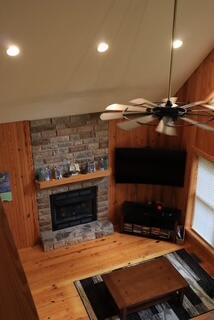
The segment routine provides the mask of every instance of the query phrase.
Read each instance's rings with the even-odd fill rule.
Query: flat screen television
[[[175,186],[182,187],[184,184],[185,173],[186,153],[185,151],[175,150],[158,149],[146,148],[116,148],[115,161],[115,179],[116,183],[131,183],[140,184],[163,185]]]

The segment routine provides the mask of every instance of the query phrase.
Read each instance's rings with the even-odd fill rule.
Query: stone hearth
[[[90,223],[78,226],[79,227],[73,227],[58,231],[53,232],[49,231],[42,232],[41,238],[42,240],[44,250],[47,251],[58,248],[78,243],[103,237],[109,235],[113,233],[113,227],[111,223],[107,221],[105,222],[95,221]]]

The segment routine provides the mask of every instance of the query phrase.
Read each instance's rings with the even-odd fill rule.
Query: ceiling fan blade
[[[206,98],[206,103],[213,104],[214,104],[214,90],[213,90],[210,95]]]
[[[211,95],[204,100],[194,102],[181,106],[184,108],[190,108],[196,106],[203,105],[205,107],[210,107],[211,105],[211,108],[214,104],[214,94],[212,91]],[[211,110],[213,110],[212,108]]]
[[[178,99],[178,97],[170,97],[170,100],[174,105]],[[161,100],[161,101],[166,103],[168,100],[168,98],[165,98]]]
[[[200,112],[207,112],[211,114],[212,114],[212,109],[207,109],[204,107],[203,106],[205,105],[202,105],[202,107],[198,109],[191,109],[193,110],[189,109],[187,110],[187,114],[190,114],[191,116],[191,113]]]
[[[208,104],[202,104],[202,106],[211,110],[212,111],[214,111],[214,105]]]
[[[138,112],[142,112],[145,110],[142,110],[148,107],[144,106],[134,106],[119,104],[112,104],[108,106],[107,106],[105,110],[114,111],[124,111],[128,112],[131,111]]]
[[[176,134],[176,130],[174,126],[174,121],[167,117],[163,117],[159,122],[158,127],[157,125],[156,131],[163,134],[171,136],[175,136]]]
[[[151,122],[156,119],[155,118],[153,115],[150,115],[146,114],[148,115],[144,114],[146,115],[140,117],[136,119],[135,120],[141,124],[146,124]]]
[[[135,105],[143,105],[143,104],[147,105],[151,107],[151,106],[156,107],[157,105],[157,104],[143,98],[138,98],[134,99],[130,101],[129,102]]]
[[[162,133],[164,129],[165,125],[164,121],[162,118],[159,122],[158,126],[156,127],[156,131],[160,133]]]
[[[122,112],[105,112],[101,114],[100,117],[101,120],[112,120],[119,119],[123,119],[124,117]]]
[[[199,106],[207,103],[207,101],[203,100],[199,101],[198,101],[187,104],[182,106],[182,108],[186,108],[184,109],[190,108],[195,106]]]
[[[209,131],[213,131],[214,133],[214,127],[208,126],[207,124],[203,124],[193,120],[186,117],[181,117],[180,119],[196,126],[202,129],[208,130]]]
[[[120,129],[127,130],[127,131],[141,126],[141,125],[146,124],[154,120],[155,118],[154,119],[153,115],[146,115],[143,117],[139,117],[132,120],[130,120],[118,123],[117,125]]]

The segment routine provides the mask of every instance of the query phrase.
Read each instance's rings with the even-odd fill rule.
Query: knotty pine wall
[[[196,101],[205,99],[213,93],[214,97],[214,48],[202,63],[195,71],[188,80],[177,93],[180,100],[185,101]],[[189,152],[193,146],[211,155],[214,155],[214,133],[203,130],[194,128],[190,128],[183,130],[183,140],[186,140],[187,146]],[[214,124],[213,120],[210,126]]]
[[[12,182],[12,194],[13,198],[12,202],[4,202],[3,204],[15,242],[18,248],[22,248],[32,246],[38,241],[38,226],[36,198],[34,183],[34,179],[31,142],[30,137],[29,122],[15,122],[17,123],[3,124],[0,125],[0,172],[6,172],[10,173]]]

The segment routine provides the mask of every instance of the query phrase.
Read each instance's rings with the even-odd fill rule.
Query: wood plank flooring
[[[86,320],[88,317],[72,281],[96,274],[106,272],[119,267],[156,257],[183,248],[181,246],[171,243],[132,236],[116,233],[114,235],[80,244],[66,248],[62,248],[49,252],[43,252],[39,246],[31,248],[23,249],[19,251],[37,309],[41,320]],[[204,266],[214,273],[212,264],[206,261]],[[189,245],[188,249],[191,249],[191,245]]]

